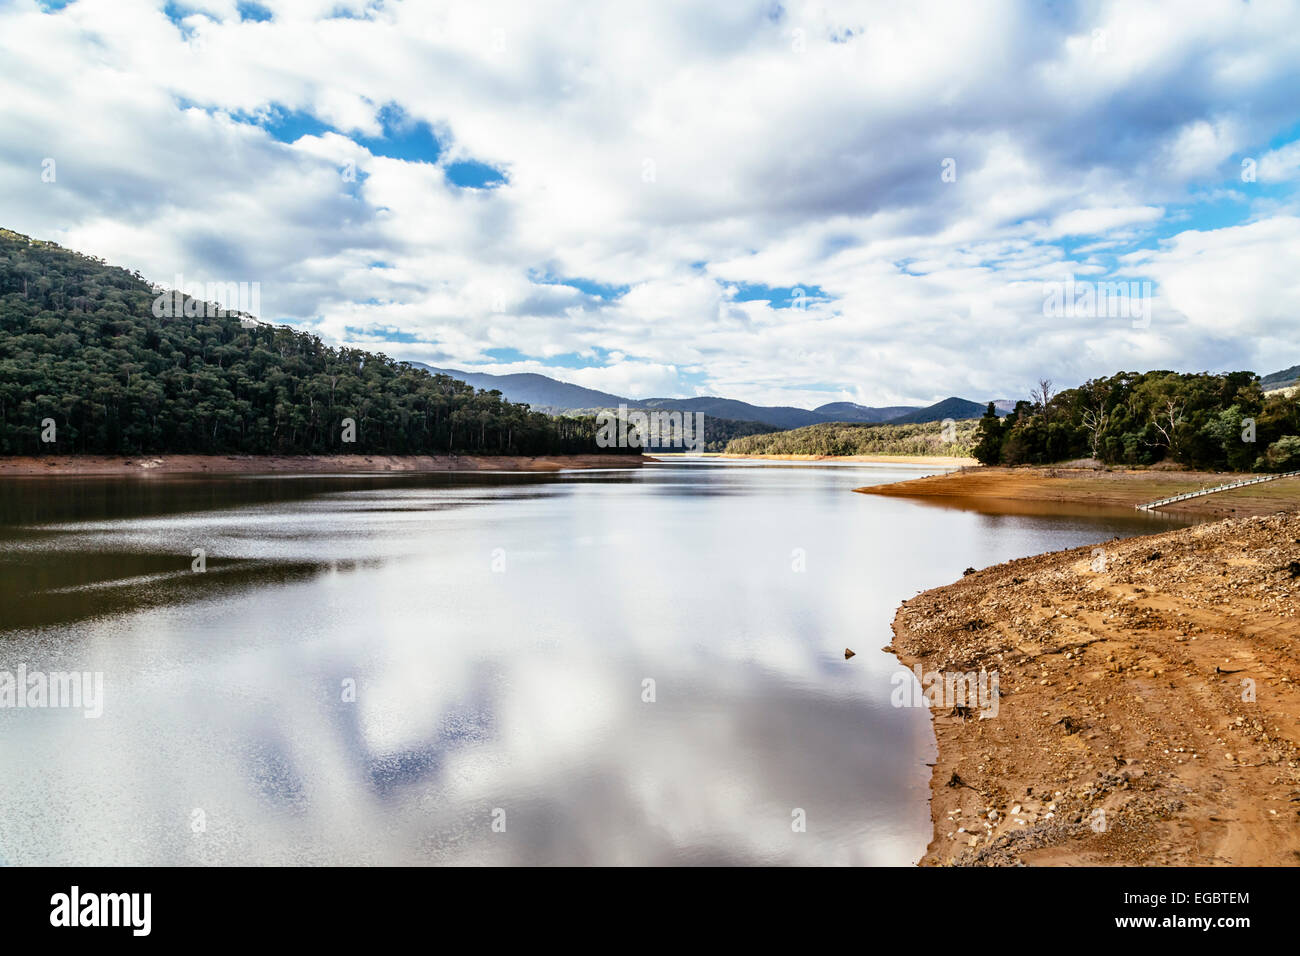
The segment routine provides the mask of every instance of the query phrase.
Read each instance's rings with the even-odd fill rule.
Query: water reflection
[[[850,493],[867,481],[917,477],[918,470],[675,464],[634,471],[540,475],[410,475],[355,478],[42,481],[0,482],[0,669],[93,670],[105,673],[105,716],[91,721],[72,711],[0,709],[0,859],[13,863],[789,863],[902,864],[918,858],[930,834],[926,800],[932,739],[925,712],[890,708],[889,622],[900,599],[960,576],[963,568],[1152,528],[1135,516],[984,515]],[[207,573],[189,572],[192,548],[207,551]],[[796,808],[807,816],[807,832],[791,830]]]

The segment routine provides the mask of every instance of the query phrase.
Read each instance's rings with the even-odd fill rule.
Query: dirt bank
[[[895,618],[893,648],[907,667],[929,672],[997,671],[1001,692],[995,716],[961,715],[943,707],[933,709],[939,753],[932,780],[934,839],[921,863],[987,865],[1300,865],[1300,513],[1234,519],[997,565],[905,602]]]
[[[856,462],[913,465],[920,467],[942,467],[957,468],[976,465],[975,459],[943,456],[906,456],[872,455],[836,456],[822,455],[776,455],[758,454],[750,455],[719,453],[710,457],[729,459],[742,459],[792,461]]]
[[[953,503],[976,504],[982,501],[1057,502],[1092,505],[1134,507],[1144,503],[1260,475],[1220,473],[1153,471],[1094,471],[1085,469],[977,467],[954,473],[855,489],[866,494],[948,500]],[[1300,479],[1294,476],[1181,502],[1161,509],[1166,512],[1214,516],[1268,514],[1300,506]]]
[[[561,470],[640,466],[650,460],[638,455],[485,456],[392,456],[370,455],[290,456],[225,456],[179,455],[122,457],[117,456],[77,455],[72,456],[0,457],[0,476],[103,475],[316,473],[359,473],[471,471],[509,471],[542,472]]]

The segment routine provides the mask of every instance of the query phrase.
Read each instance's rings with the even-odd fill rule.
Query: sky
[[[1025,397],[1040,377],[1066,388],[1119,370],[1274,371],[1300,362],[1300,4],[1289,2],[899,3],[653,2],[314,0],[0,0],[0,225],[135,269],[156,284],[258,282],[262,318],[407,360],[489,373],[535,372],[629,397],[719,395],[764,404],[924,404],[955,394],[978,401]],[[1091,299],[1121,281],[1128,298]]]

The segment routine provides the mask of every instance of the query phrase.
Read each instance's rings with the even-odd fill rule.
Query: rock
[[[855,652],[845,647],[844,656],[846,660],[855,656]]]

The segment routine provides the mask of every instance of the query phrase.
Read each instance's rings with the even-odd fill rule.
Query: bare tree
[[[1108,390],[1102,382],[1090,383],[1082,390],[1084,401],[1081,423],[1089,434],[1089,440],[1092,458],[1098,459],[1100,440],[1110,417],[1106,407]]]
[[[1030,395],[1031,400],[1043,415],[1045,420],[1050,418],[1049,406],[1054,394],[1052,380],[1043,378],[1038,381],[1037,387],[1033,388]]]
[[[1172,458],[1175,453],[1178,427],[1183,423],[1183,410],[1186,402],[1179,402],[1172,398],[1166,398],[1161,406],[1152,413],[1152,423],[1161,436],[1159,440],[1148,444],[1154,447],[1165,447]]]

